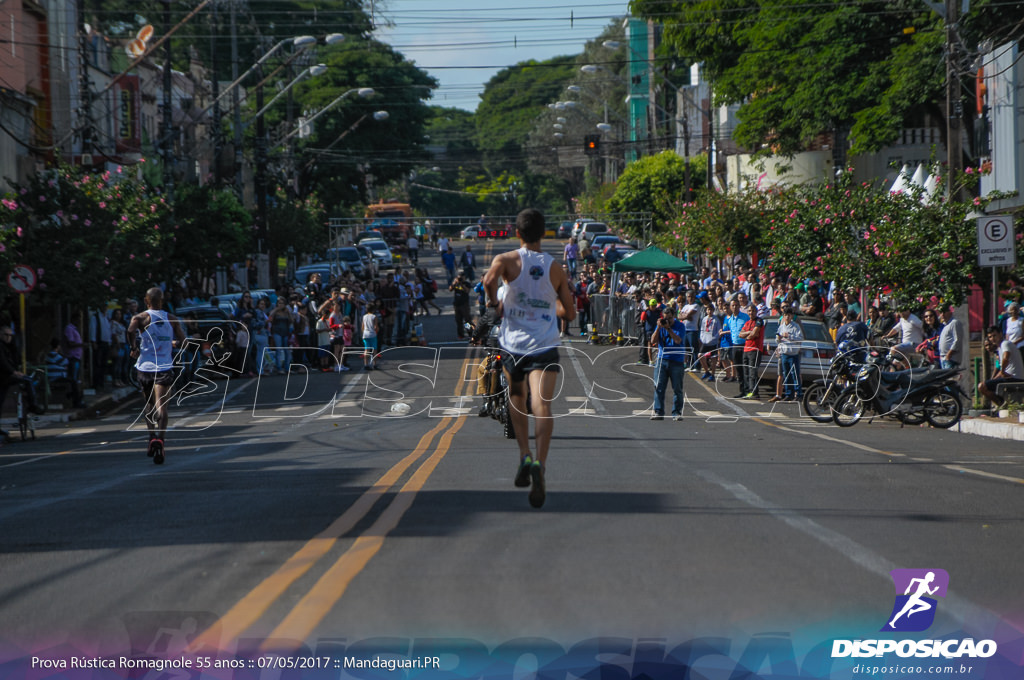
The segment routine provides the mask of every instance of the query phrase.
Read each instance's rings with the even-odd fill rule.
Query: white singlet
[[[515,280],[508,283],[503,302],[504,311],[500,335],[500,344],[503,349],[518,355],[533,355],[559,346],[561,342],[557,319],[557,294],[550,280],[550,268],[554,260],[551,255],[522,247],[517,251],[521,260],[521,272]]]

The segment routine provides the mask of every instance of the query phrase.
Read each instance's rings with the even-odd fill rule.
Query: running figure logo
[[[941,569],[897,569],[890,572],[896,591],[895,602],[888,622],[882,631],[918,632],[928,629],[933,623],[938,603],[933,597],[945,597],[947,592],[949,577],[948,573]]]

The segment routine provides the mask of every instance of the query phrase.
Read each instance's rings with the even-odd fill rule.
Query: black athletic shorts
[[[526,374],[533,371],[543,371],[548,370],[556,373],[560,371],[558,348],[551,348],[541,353],[533,355],[520,355],[502,350],[502,355],[504,366],[508,373],[511,382],[523,382],[526,378]]]
[[[169,370],[156,372],[149,372],[138,370],[137,373],[139,384],[145,389],[150,389],[154,385],[169,386],[173,384],[175,377],[173,371]]]

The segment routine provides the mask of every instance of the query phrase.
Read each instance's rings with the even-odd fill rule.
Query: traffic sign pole
[[[26,297],[24,293],[19,294],[20,300],[20,319],[22,354],[22,373],[27,374],[27,353],[26,330]]]

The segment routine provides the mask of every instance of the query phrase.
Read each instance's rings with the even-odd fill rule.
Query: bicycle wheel
[[[838,426],[845,427],[849,427],[857,423],[862,417],[866,409],[866,403],[858,397],[855,391],[851,389],[838,397],[833,407],[832,416],[833,420]]]
[[[825,383],[816,382],[805,390],[802,400],[802,405],[805,412],[815,422],[825,423],[833,420],[833,408],[838,390]]]
[[[924,406],[924,415],[928,422],[933,426],[938,428],[947,429],[953,426],[960,420],[962,413],[962,404],[955,394],[945,391],[939,391],[929,396],[926,400]]]
[[[515,439],[515,433],[510,414],[510,409],[508,401],[504,400],[501,409],[501,415],[500,420],[503,426],[503,434],[506,439]]]

